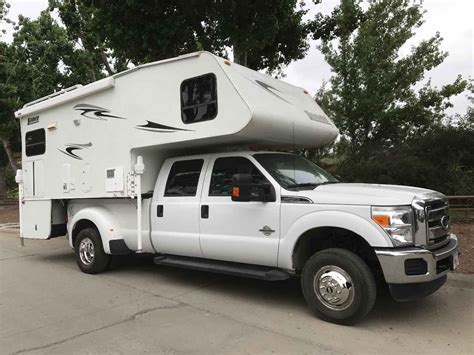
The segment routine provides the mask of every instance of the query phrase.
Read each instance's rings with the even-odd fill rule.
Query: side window
[[[212,173],[209,191],[209,196],[231,196],[232,180],[232,175],[239,173],[252,174],[252,183],[257,183],[268,182],[264,175],[258,170],[253,163],[246,158],[242,157],[227,157],[225,158],[219,158],[215,161]]]
[[[25,136],[25,152],[27,157],[45,154],[46,145],[45,138],[45,129],[38,129],[31,131],[27,132]]]
[[[180,90],[181,100],[181,111],[182,121],[187,124],[214,119],[217,115],[217,91],[216,76],[212,73],[211,73],[184,80],[181,84]]]
[[[195,196],[196,194],[198,183],[204,160],[200,159],[196,159],[194,160],[178,161],[173,164],[168,177],[165,190],[164,196]]]

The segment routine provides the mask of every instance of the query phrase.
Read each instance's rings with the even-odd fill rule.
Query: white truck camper
[[[337,128],[305,90],[267,76],[205,52],[199,52],[136,67],[85,86],[77,85],[27,104],[15,114],[21,123],[23,169],[17,172],[20,194],[21,238],[46,239],[66,235],[74,251],[78,266],[85,273],[102,273],[118,255],[143,252],[155,254],[154,263],[276,281],[300,276],[302,290],[309,307],[318,316],[331,322],[349,324],[365,316],[374,304],[378,286],[387,285],[395,300],[409,300],[425,296],[439,289],[459,262],[457,237],[448,232],[449,220],[447,198],[439,192],[414,187],[342,183],[313,163],[299,156],[278,151],[300,147],[319,147],[333,142],[338,134]]]

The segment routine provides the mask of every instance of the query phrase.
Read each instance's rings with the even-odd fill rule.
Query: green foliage
[[[409,185],[433,189],[451,195],[457,195],[474,194],[474,130],[455,127],[439,127],[418,138],[411,138],[402,145],[383,151],[376,152],[371,156],[364,159],[360,158],[352,162],[345,160],[343,164],[338,164],[333,172],[342,176],[344,181]]]
[[[110,61],[121,62],[128,60],[135,64],[168,58],[198,50],[207,50],[219,55],[226,56],[228,48],[232,48],[237,62],[255,69],[266,69],[270,72],[279,71],[294,59],[302,59],[308,48],[307,37],[311,23],[302,21],[305,12],[302,2],[297,9],[298,0],[216,0],[212,1],[192,0],[158,0],[146,2],[136,0],[120,1],[104,0],[100,1],[84,0],[67,1],[63,0],[50,0],[50,8],[57,8],[71,36],[80,40],[87,49],[104,52],[104,48],[109,48]]]
[[[398,146],[413,137],[418,137],[436,127],[442,122],[446,109],[453,105],[448,101],[452,96],[463,92],[467,84],[460,76],[452,83],[439,88],[432,87],[430,80],[417,90],[427,71],[440,65],[448,54],[439,49],[442,40],[439,33],[411,49],[411,53],[405,56],[400,56],[400,50],[423,23],[423,11],[421,6],[409,0],[383,0],[371,2],[367,10],[363,11],[358,2],[351,0],[342,0],[340,6],[336,8],[329,18],[324,19],[323,23],[329,23],[333,28],[325,34],[318,33],[322,38],[321,49],[334,74],[330,81],[330,88],[320,95],[323,106],[333,119],[347,142],[345,155],[367,157],[376,149]]]
[[[423,82],[426,72],[440,65],[448,54],[439,49],[442,39],[439,33],[412,48],[409,54],[402,56],[406,44],[423,23],[423,11],[419,3],[411,0],[381,0],[370,2],[367,9],[363,10],[359,1],[341,0],[341,4],[327,17],[319,15],[320,27],[313,33],[322,39],[321,49],[334,74],[329,83],[325,83],[316,95],[316,100],[333,119],[341,132],[341,137],[335,148],[318,157],[324,162],[330,162],[329,170],[349,182],[365,182],[408,185],[430,188],[450,194],[463,194],[474,193],[474,131],[472,123],[472,107],[465,117],[456,116],[446,123],[446,109],[452,106],[450,98],[464,91],[468,83],[459,76],[451,83],[439,88],[433,87],[430,80]]]
[[[78,83],[86,84],[102,76],[101,66],[95,65],[91,66],[88,60],[89,56],[86,50],[76,47],[74,43],[70,41],[65,29],[58,24],[51,16],[48,11],[43,11],[37,20],[31,20],[20,15],[13,38],[13,43],[0,42],[0,138],[3,142],[5,149],[10,149],[9,143],[13,143],[13,147],[19,147],[20,136],[18,123],[14,117],[14,112],[22,107],[25,103]],[[15,163],[10,158],[10,164],[14,167]],[[10,156],[14,155],[10,152]]]

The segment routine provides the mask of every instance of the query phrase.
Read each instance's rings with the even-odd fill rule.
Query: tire
[[[373,274],[367,265],[359,256],[345,249],[331,248],[316,253],[307,261],[303,269],[301,280],[302,291],[309,308],[320,318],[333,323],[349,325],[353,324],[369,313],[375,303],[376,295],[376,284]]]
[[[85,228],[79,232],[75,241],[75,258],[78,266],[84,273],[91,274],[95,274],[103,272],[109,267],[111,259],[111,255],[106,254],[104,251],[100,234],[96,228]]]

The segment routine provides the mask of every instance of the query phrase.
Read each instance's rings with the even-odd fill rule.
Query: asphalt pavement
[[[88,275],[80,272],[75,263],[73,253],[64,237],[46,241],[25,241],[25,246],[20,248],[16,232],[1,230],[0,235],[0,354],[36,353],[41,354],[137,354],[141,353],[168,354],[322,354],[357,353],[410,354],[414,353],[451,354],[474,353],[474,275],[451,275],[446,285],[436,293],[422,300],[406,303],[396,303],[386,295],[379,298],[373,310],[362,322],[350,327],[331,324],[317,319],[307,310],[297,279],[280,282],[268,282],[154,265],[150,256],[128,257],[119,268],[97,275]]]

